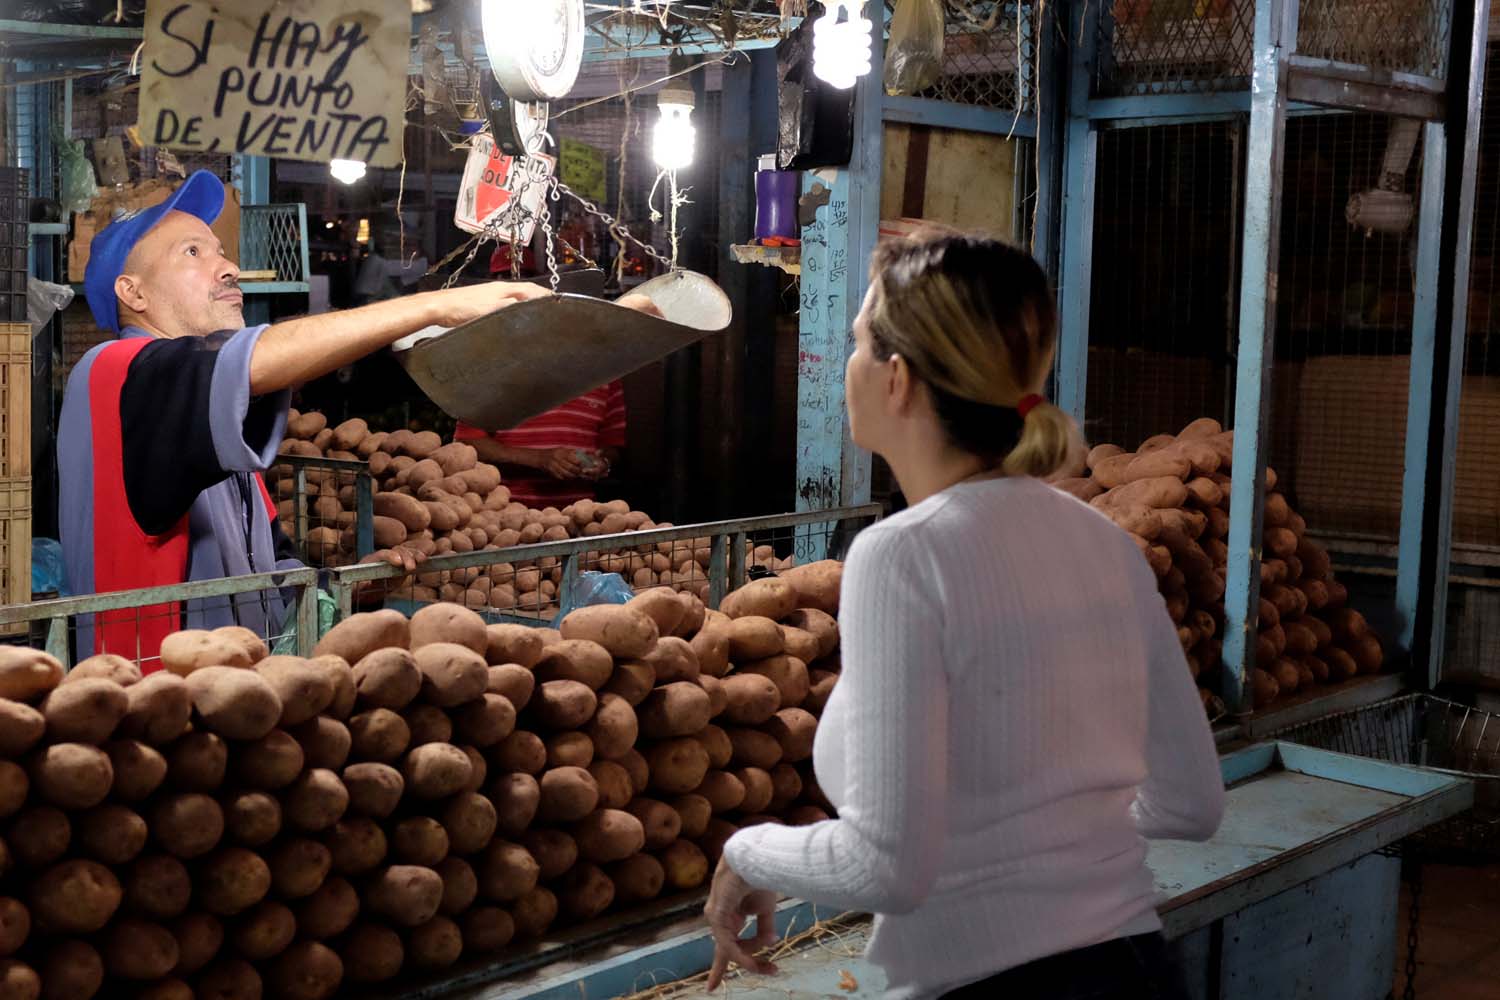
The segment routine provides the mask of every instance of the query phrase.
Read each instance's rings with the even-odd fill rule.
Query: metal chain
[[[569,188],[565,183],[557,180],[557,189],[573,198],[587,213],[600,219],[606,226],[611,235],[619,242],[629,241],[637,246],[645,253],[670,271],[675,269],[672,261],[660,253],[651,245],[642,241],[631,233],[611,215]]]
[[[555,172],[550,179],[547,193],[542,204],[542,211],[540,215],[540,224],[543,230],[545,239],[545,248],[551,289],[554,295],[558,294],[560,283],[560,275],[555,253],[555,237],[551,221],[552,215],[548,203],[556,203],[561,199],[558,190],[559,181]]]

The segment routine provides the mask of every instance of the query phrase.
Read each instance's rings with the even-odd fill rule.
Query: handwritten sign
[[[524,243],[530,240],[557,162],[555,158],[544,154],[532,154],[520,160],[502,153],[488,133],[479,133],[472,138],[455,208],[454,222],[458,228],[471,233],[492,232],[500,239]]]
[[[392,167],[400,165],[410,37],[409,0],[148,0],[144,32],[139,129],[146,145],[207,152],[231,152],[317,162],[339,159],[359,160],[375,166]]]
[[[596,203],[602,203],[606,198],[605,155],[597,148],[580,141],[564,137],[561,142],[560,170],[562,179],[575,193]]]

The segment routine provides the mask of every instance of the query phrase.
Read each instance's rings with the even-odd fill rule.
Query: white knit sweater
[[[1213,739],[1153,574],[1129,537],[1088,506],[1031,478],[963,482],[861,532],[848,555],[840,604],[843,672],[819,725],[814,752],[815,773],[840,818],[804,827],[760,825],[735,834],[724,850],[730,866],[751,884],[820,903],[878,914],[867,957],[886,969],[893,997],[925,997],[1040,957],[1159,927],[1144,838],[1206,839],[1219,825],[1224,795]]]

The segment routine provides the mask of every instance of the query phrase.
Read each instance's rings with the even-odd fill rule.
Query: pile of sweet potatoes
[[[692,594],[654,587],[624,605],[579,608],[555,630],[487,623],[464,606],[437,602],[408,618],[393,609],[353,615],[323,637],[311,658],[269,655],[261,639],[241,628],[174,633],[150,673],[120,656],[92,656],[69,672],[40,650],[0,647],[0,997],[323,998],[402,974],[419,975],[538,936],[550,928],[704,885],[726,839],[743,824],[823,820],[830,811],[810,773],[816,718],[838,678],[838,564],[825,561],[750,583],[711,612]]]
[[[1233,434],[1209,417],[1192,422],[1178,434],[1148,438],[1133,454],[1115,445],[1099,445],[1087,454],[1087,469],[1074,469],[1075,477],[1056,480],[1053,485],[1092,505],[1130,533],[1154,571],[1206,706],[1212,710],[1214,682],[1222,657]],[[1334,578],[1327,550],[1307,535],[1306,524],[1277,489],[1277,473],[1267,468],[1256,661],[1250,680],[1257,708],[1266,706],[1282,695],[1380,670],[1384,659],[1380,641],[1359,612],[1347,607],[1348,590]]]

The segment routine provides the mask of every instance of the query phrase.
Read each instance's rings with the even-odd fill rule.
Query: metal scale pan
[[[705,275],[681,270],[642,283],[633,293],[650,297],[665,318],[648,315],[601,299],[568,293],[516,303],[451,330],[430,327],[393,344],[394,355],[429,398],[452,417],[486,430],[507,429],[728,327],[732,317],[731,304],[721,289]]]

